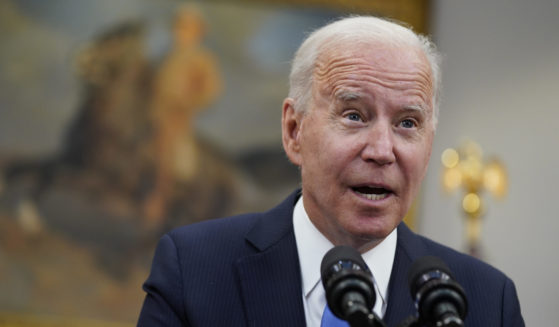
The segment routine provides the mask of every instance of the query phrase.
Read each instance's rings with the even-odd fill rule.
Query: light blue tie
[[[345,321],[340,319],[333,314],[330,310],[328,306],[329,305],[326,305],[322,316],[321,323],[321,327],[349,327],[349,324]]]

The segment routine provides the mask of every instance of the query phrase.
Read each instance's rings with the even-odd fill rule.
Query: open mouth
[[[369,200],[381,200],[387,197],[393,193],[391,190],[381,187],[360,186],[362,187],[353,187],[352,189],[354,192],[360,196]]]

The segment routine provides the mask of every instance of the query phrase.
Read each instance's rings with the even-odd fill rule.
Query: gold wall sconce
[[[499,159],[493,157],[486,161],[483,158],[482,148],[476,143],[472,141],[467,141],[459,149],[448,148],[443,152],[441,158],[443,166],[442,183],[446,192],[451,193],[459,189],[463,189],[462,206],[462,210],[466,218],[465,236],[469,253],[475,256],[481,256],[480,249],[481,227],[481,219],[485,212],[485,208],[482,193],[486,190],[498,199],[503,199],[506,195],[508,187],[508,178],[505,167]]]

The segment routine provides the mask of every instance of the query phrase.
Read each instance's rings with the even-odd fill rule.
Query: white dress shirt
[[[303,205],[302,195],[294,207],[293,220],[294,230],[302,276],[302,293],[307,327],[319,327],[323,311],[326,304],[325,292],[321,281],[320,270],[320,265],[323,257],[334,245],[323,235],[319,231],[310,220]],[[386,311],[388,286],[396,250],[397,235],[396,229],[374,248],[361,255],[372,273],[377,299],[373,310],[381,319]]]

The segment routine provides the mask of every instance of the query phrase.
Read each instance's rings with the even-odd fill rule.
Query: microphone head
[[[359,269],[364,271],[370,274],[370,271],[359,252],[353,248],[349,246],[336,246],[328,251],[323,258],[321,264],[321,277],[324,282],[331,268],[340,262],[351,262],[359,268],[351,267],[353,269]]]
[[[440,258],[433,256],[424,256],[415,261],[410,268],[408,272],[408,283],[413,298],[417,293],[419,286],[425,282],[427,282],[420,277],[424,276],[430,272],[438,271],[447,275],[451,278],[454,279],[453,275],[448,267]]]
[[[463,319],[467,316],[468,306],[467,299],[464,290],[455,280],[450,270],[442,260],[436,257],[431,256],[427,256],[419,259],[412,264],[408,274],[408,279],[411,295],[418,311],[420,321],[429,325],[446,326],[463,326]]]
[[[325,290],[327,302],[330,309],[334,315],[341,319],[346,320],[348,315],[345,304],[345,296],[349,294],[357,295],[362,301],[364,310],[368,312],[373,308],[376,300],[376,296],[371,272],[358,251],[348,246],[336,246],[326,253],[321,264],[321,278]]]

